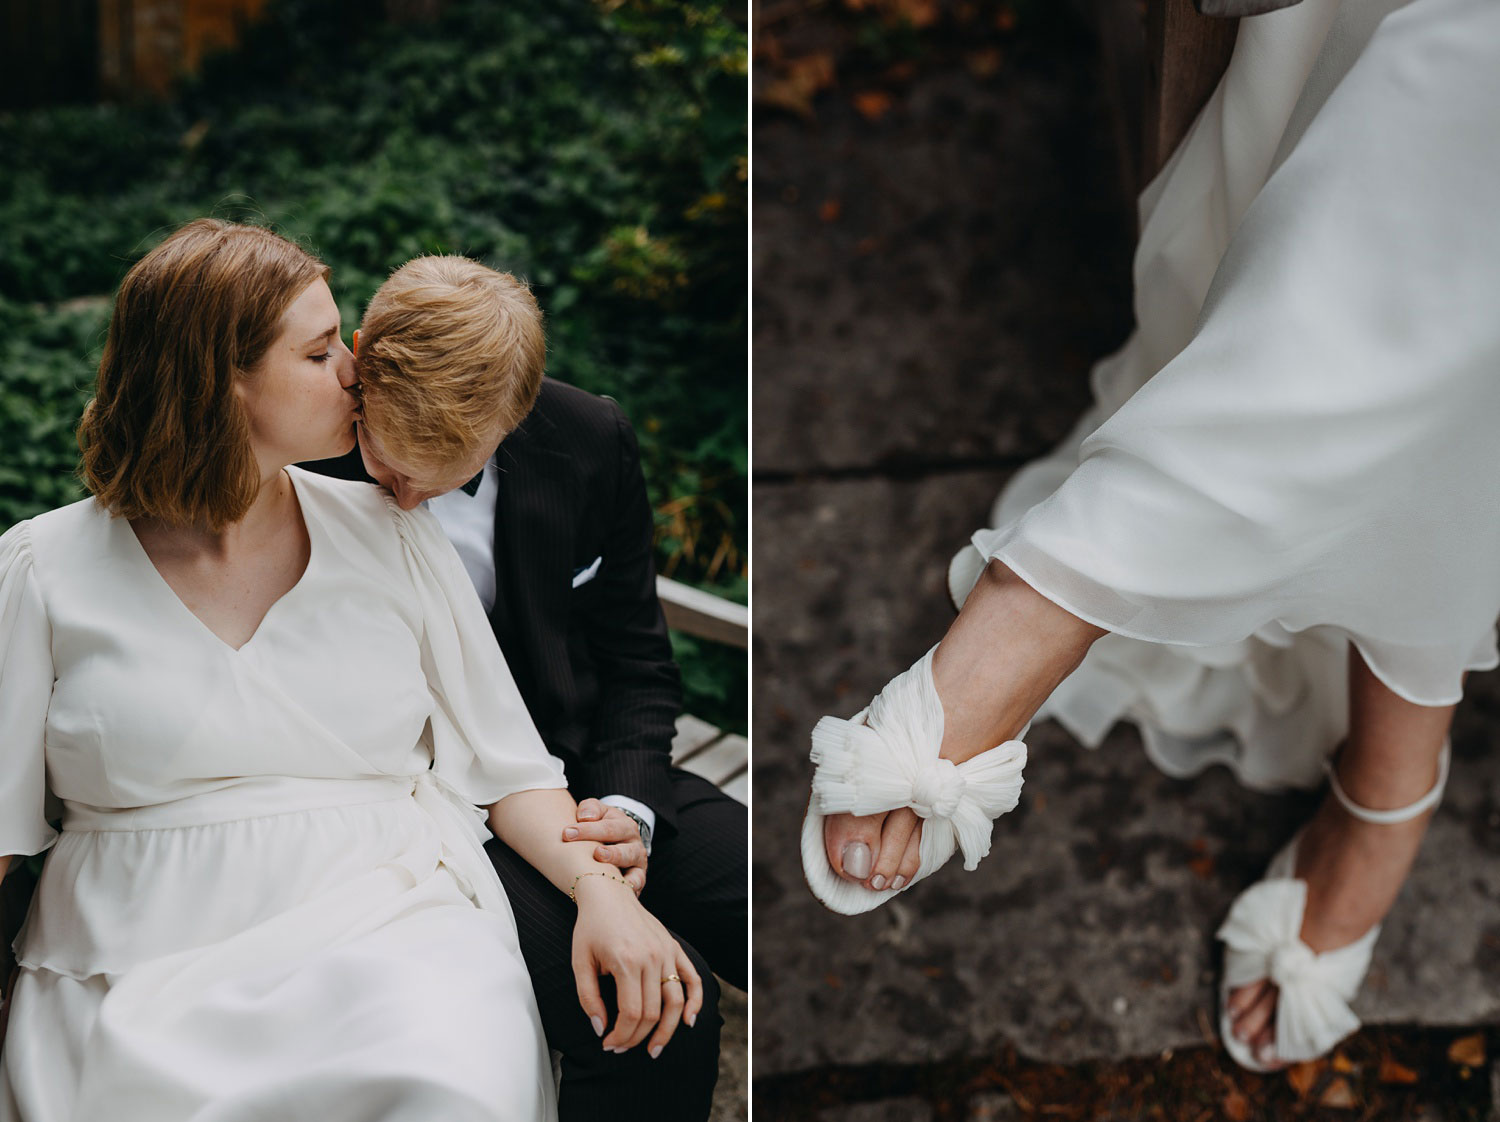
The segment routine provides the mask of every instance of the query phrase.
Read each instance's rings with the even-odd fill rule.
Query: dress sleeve
[[[424,509],[406,512],[387,499],[398,530],[408,570],[420,607],[423,631],[421,646],[423,668],[436,703],[432,719],[434,765],[439,774],[477,805],[488,805],[522,790],[566,788],[563,766],[544,746],[491,630],[483,608],[458,555],[432,515]]]
[[[58,836],[45,820],[45,777],[44,732],[54,679],[50,627],[34,576],[28,522],[22,522],[0,537],[0,855],[30,855],[49,848]]]

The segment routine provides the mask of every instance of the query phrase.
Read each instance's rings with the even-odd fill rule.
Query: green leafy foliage
[[[97,362],[108,312],[102,300],[42,311],[0,299],[0,451],[0,525],[8,526],[40,511],[75,501],[83,494],[73,475],[78,455],[72,432],[89,390],[89,355]]]
[[[0,491],[0,527],[78,497],[72,432],[98,357],[110,294],[127,268],[178,224],[204,214],[272,225],[327,260],[348,331],[388,271],[421,252],[460,253],[528,278],[548,318],[550,374],[619,401],[637,428],[649,487],[658,506],[659,565],[677,578],[742,598],[747,569],[746,284],[746,33],[724,0],[509,0],[455,0],[431,23],[390,24],[353,0],[274,0],[235,51],[214,57],[164,105],[67,107],[0,116]]]

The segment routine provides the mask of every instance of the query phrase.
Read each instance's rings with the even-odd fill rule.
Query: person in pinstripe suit
[[[615,402],[541,376],[544,348],[536,303],[519,281],[464,259],[433,257],[403,265],[372,300],[354,340],[364,400],[359,449],[342,459],[313,466],[330,474],[379,482],[405,509],[427,502],[462,557],[528,708],[550,751],[564,762],[571,792],[580,800],[578,835],[600,842],[600,856],[617,864],[645,903],[676,935],[704,978],[704,1007],[694,1026],[680,1028],[658,1057],[642,1049],[606,1054],[578,1001],[571,957],[574,905],[497,839],[486,847],[511,899],[550,1045],[561,1054],[561,1119],[702,1119],[710,1112],[721,1023],[713,974],[742,989],[747,979],[747,815],[744,807],[701,778],[671,767],[670,747],[680,703],[680,681],[655,589],[651,515],[633,430]],[[608,978],[602,980],[613,1013],[613,991]]]

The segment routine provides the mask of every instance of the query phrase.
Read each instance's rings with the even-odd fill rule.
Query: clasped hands
[[[647,854],[636,823],[620,808],[601,803],[598,799],[587,798],[579,802],[577,813],[578,824],[564,829],[564,841],[592,841],[597,843],[593,854],[596,860],[616,866],[637,896],[643,892],[646,881]]]
[[[587,876],[575,885],[580,914],[574,934],[573,966],[580,1002],[605,1050],[623,1054],[651,1034],[647,1052],[656,1059],[683,1020],[692,1028],[703,1003],[702,982],[690,959],[667,929],[607,876]],[[594,860],[616,867],[634,897],[645,887],[647,856],[636,823],[620,809],[587,798],[578,804],[577,825],[564,828],[564,841],[595,841]],[[604,1035],[608,1011],[598,986],[601,973],[614,979],[618,1014],[608,1034]]]

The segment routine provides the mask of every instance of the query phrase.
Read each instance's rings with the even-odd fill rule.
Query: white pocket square
[[[575,571],[572,580],[572,587],[576,589],[591,580],[597,575],[602,563],[602,555],[593,560],[590,564]]]

